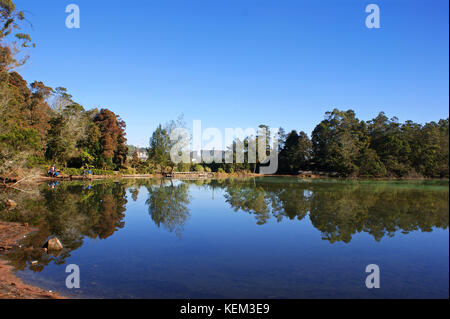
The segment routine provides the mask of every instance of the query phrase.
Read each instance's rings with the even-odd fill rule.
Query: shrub
[[[139,174],[149,174],[150,172],[149,173],[150,169],[148,167],[144,166],[140,166],[136,168],[136,173]]]
[[[44,165],[48,165],[51,164],[47,162],[43,157],[34,155],[32,155],[28,157],[28,164],[34,167],[35,166]]]
[[[197,172],[204,172],[204,167],[201,165],[197,165],[194,167],[194,171]]]
[[[91,169],[92,174],[95,175],[116,175],[117,172],[116,172],[112,170],[93,169],[92,171]]]
[[[63,168],[60,170],[62,174],[69,175],[73,175],[77,176],[78,175],[82,175],[84,170],[81,168]]]
[[[125,175],[132,175],[136,174],[136,169],[130,168],[126,169],[121,169],[119,170],[120,174]]]
[[[190,164],[186,163],[179,163],[177,166],[177,171],[180,172],[186,172],[190,171]]]

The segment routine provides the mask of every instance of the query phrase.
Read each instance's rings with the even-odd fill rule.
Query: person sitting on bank
[[[55,166],[52,166],[48,172],[48,175],[51,177],[56,177],[58,176],[58,172],[56,171]]]

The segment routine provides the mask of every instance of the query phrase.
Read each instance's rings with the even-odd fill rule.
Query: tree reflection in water
[[[155,224],[159,227],[161,226],[171,232],[175,232],[180,237],[184,227],[190,215],[188,207],[190,202],[189,187],[186,183],[179,183],[175,186],[172,181],[165,181],[161,180],[160,186],[147,185],[148,197],[146,201],[150,215]]]
[[[384,236],[392,237],[397,230],[405,233],[416,231],[431,232],[434,227],[444,229],[448,228],[449,220],[449,195],[448,188],[439,187],[428,189],[415,183],[395,184],[391,182],[332,182],[326,181],[304,182],[294,179],[289,181],[277,179],[239,179],[217,180],[203,186],[224,189],[226,202],[236,211],[240,210],[255,215],[258,225],[263,225],[272,217],[280,222],[283,218],[303,220],[308,214],[312,225],[322,233],[322,238],[332,243],[337,242],[350,242],[354,233],[365,232],[373,236],[375,240],[380,241]]]
[[[70,256],[70,252],[82,246],[84,237],[95,239],[105,239],[112,235],[116,230],[124,227],[123,221],[126,202],[126,185],[122,183],[116,183],[112,181],[92,184],[64,183],[56,187],[42,187],[38,193],[34,194],[19,192],[3,194],[9,198],[13,198],[18,203],[18,207],[12,211],[0,210],[0,219],[12,222],[26,222],[39,227],[39,231],[25,238],[22,243],[23,249],[16,249],[7,253],[7,257],[17,270],[31,269],[35,271],[40,271],[53,260],[57,264],[64,264],[66,258]],[[43,251],[42,246],[50,235],[55,235],[63,242],[64,250],[55,255],[50,255]],[[32,261],[39,261],[33,265]]]
[[[7,257],[17,270],[31,269],[38,272],[50,263],[63,264],[72,251],[80,247],[85,237],[102,240],[108,238],[116,231],[124,227],[124,219],[127,201],[126,191],[129,190],[132,199],[137,202],[140,191],[147,190],[148,195],[145,202],[150,216],[156,225],[180,236],[190,216],[189,206],[191,199],[189,192],[191,187],[209,190],[214,194],[223,194],[226,203],[236,212],[240,211],[255,215],[257,225],[265,225],[271,217],[280,222],[284,219],[303,221],[307,216],[314,227],[321,232],[323,239],[331,242],[350,242],[355,234],[362,232],[369,233],[377,242],[386,236],[390,237],[399,231],[406,233],[413,231],[431,232],[435,228],[448,229],[449,219],[449,199],[448,184],[434,186],[417,183],[318,181],[308,182],[292,178],[258,178],[254,179],[228,179],[187,181],[155,180],[103,181],[90,184],[75,182],[63,183],[56,187],[43,186],[37,193],[14,192],[0,193],[0,199],[14,199],[18,205],[13,211],[0,206],[0,219],[13,222],[26,222],[39,227],[39,231],[28,237],[22,243],[24,249],[16,249],[7,253]],[[49,235],[56,235],[66,248],[58,255],[49,255],[43,251],[42,245]]]

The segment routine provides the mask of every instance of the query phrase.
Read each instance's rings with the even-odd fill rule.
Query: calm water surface
[[[0,220],[28,222],[39,226],[40,231],[24,240],[25,249],[11,251],[5,256],[26,282],[73,297],[116,298],[400,298],[449,298],[449,182],[430,182],[308,181],[291,178],[263,178],[196,181],[155,180],[83,182],[43,185],[33,193],[9,193],[19,204],[15,210],[0,210]],[[381,269],[381,288],[369,290],[365,285],[365,267],[376,263]],[[77,264],[81,271],[81,289],[69,290],[65,285],[67,264]],[[40,248],[49,235],[56,235],[63,242],[65,250],[56,255],[47,255]]]

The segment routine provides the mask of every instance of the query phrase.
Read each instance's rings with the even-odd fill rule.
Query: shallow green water
[[[43,185],[33,193],[16,192],[1,195],[14,198],[19,205],[15,210],[0,210],[0,220],[27,222],[40,226],[40,231],[24,240],[23,246],[30,248],[11,251],[6,256],[16,268],[18,275],[28,282],[74,297],[149,298],[398,298],[406,297],[427,298],[449,298],[449,186],[447,181],[367,181],[305,180],[281,177],[197,181],[137,180],[68,183]],[[79,265],[81,274],[81,289],[66,289],[66,267],[69,263]],[[48,255],[40,248],[49,235],[56,235],[63,242],[65,249],[57,255]],[[381,272],[379,289],[367,289],[365,268],[370,264],[377,264]]]

